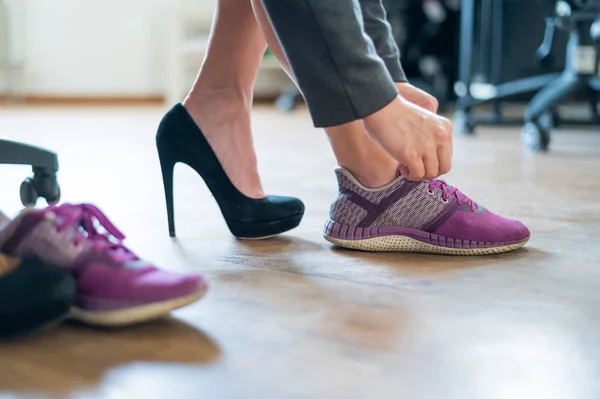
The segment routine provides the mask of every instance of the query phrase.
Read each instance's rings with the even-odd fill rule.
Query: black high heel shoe
[[[202,132],[181,104],[177,104],[162,118],[156,137],[156,142],[161,165],[167,208],[170,236],[175,237],[173,193],[173,173],[176,163],[181,162],[193,168],[203,179],[219,205],[223,216],[232,234],[239,238],[264,238],[285,232],[298,226],[304,214],[304,205],[302,201],[294,197],[268,196],[263,199],[250,198],[241,193],[231,182]]]

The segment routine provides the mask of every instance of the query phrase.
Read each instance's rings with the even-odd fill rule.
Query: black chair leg
[[[0,139],[0,164],[30,165],[35,168],[45,169],[52,172],[56,172],[58,169],[58,160],[56,154],[47,150],[37,147],[17,142]]]
[[[549,84],[535,95],[529,103],[525,111],[525,122],[534,122],[538,120],[543,113],[550,110],[561,100],[579,88],[582,84],[581,78],[577,74],[568,73],[562,75],[560,78]]]

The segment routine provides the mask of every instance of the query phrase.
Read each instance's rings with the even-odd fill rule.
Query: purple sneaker
[[[194,302],[202,297],[208,288],[201,275],[175,273],[162,270],[142,260],[122,244],[124,236],[97,207],[89,204],[76,205],[66,204],[41,210],[25,211],[0,231],[0,250],[8,254],[21,257],[36,257],[48,263],[69,269],[77,281],[77,296],[71,314],[73,318],[90,324],[104,326],[123,326],[162,317],[171,311]]]
[[[372,189],[362,186],[348,170],[337,167],[336,172],[340,192],[331,205],[330,218],[326,223],[324,231],[325,238],[332,243],[341,247],[369,251],[392,251],[417,252],[450,255],[480,255],[507,252],[521,247],[529,240],[530,232],[522,223],[501,217],[480,206],[456,189],[439,180],[420,182],[412,182],[400,176],[392,182],[382,188]]]

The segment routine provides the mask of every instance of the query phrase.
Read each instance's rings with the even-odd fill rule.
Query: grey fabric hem
[[[331,115],[325,120],[320,121],[313,118],[313,123],[316,128],[327,128],[341,125],[363,119],[375,113],[391,103],[398,95],[398,92],[394,85],[394,89],[385,92],[386,95],[380,95],[379,98],[375,99],[369,103],[369,106],[364,106],[361,110],[362,113],[356,113],[351,116],[341,114]]]
[[[398,58],[391,59],[389,58],[383,58],[387,68],[394,82],[408,82],[407,78],[401,65]]]

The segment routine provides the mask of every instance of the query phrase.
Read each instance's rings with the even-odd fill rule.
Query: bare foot
[[[182,103],[184,107],[201,130],[216,155],[226,174],[237,189],[246,196],[259,199],[266,197],[263,189],[258,170],[256,154],[254,149],[250,119],[250,107],[242,98],[216,93],[198,95],[198,93],[188,95]]]

